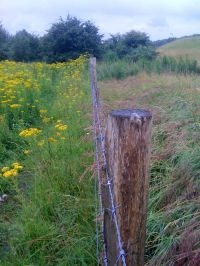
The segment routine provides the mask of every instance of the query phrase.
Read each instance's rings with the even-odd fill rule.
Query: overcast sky
[[[109,37],[109,34],[124,33],[133,30],[145,32],[149,35],[151,40],[156,40],[171,37],[179,37],[196,33],[200,33],[200,0],[0,0],[0,21],[8,32],[13,34],[17,31],[24,29],[31,33],[42,35],[51,27],[52,23],[57,22],[60,16],[64,19],[69,15],[74,16],[83,21],[88,20],[92,21],[106,37]]]

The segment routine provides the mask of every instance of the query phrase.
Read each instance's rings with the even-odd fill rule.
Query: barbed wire
[[[93,112],[93,125],[94,129],[95,147],[95,158],[97,167],[98,189],[97,187],[99,198],[99,213],[101,218],[104,214],[104,210],[102,204],[101,182],[100,163],[100,157],[105,171],[106,179],[106,184],[108,188],[110,203],[111,208],[109,210],[111,212],[115,227],[119,252],[115,264],[117,264],[121,258],[122,266],[126,266],[125,255],[125,251],[124,251],[117,219],[116,211],[116,207],[114,202],[114,198],[112,190],[112,180],[109,175],[107,166],[105,150],[104,143],[104,135],[102,129],[100,117],[100,110],[99,97],[96,78],[96,73],[94,73],[95,69],[90,65],[90,80],[92,100]],[[105,266],[109,265],[108,264],[107,252],[105,242],[103,238],[103,261]],[[97,258],[99,258],[99,237],[98,222],[96,222],[97,238]],[[104,232],[103,226],[104,228],[103,221],[101,223],[101,230],[102,236]]]
[[[105,243],[103,237],[103,230],[104,232],[103,225],[103,219],[101,220],[103,216],[104,211],[102,203],[101,181],[101,175],[100,171],[101,167],[100,158],[101,156],[99,146],[99,137],[98,139],[99,134],[98,129],[96,125],[97,123],[97,119],[96,96],[97,91],[96,93],[95,87],[92,81],[93,74],[90,69],[91,94],[92,96],[93,117],[93,131],[95,147],[95,154],[94,158],[95,162],[95,168],[97,175],[95,179],[95,196],[97,204],[96,207],[96,254],[98,261],[100,261],[99,250],[99,239],[103,240],[103,260],[104,266],[107,266],[107,257]],[[100,228],[101,236],[99,236],[99,225],[98,217],[100,217]]]

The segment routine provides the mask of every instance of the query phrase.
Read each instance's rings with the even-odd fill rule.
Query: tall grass
[[[162,119],[155,122],[153,129],[153,152],[151,170],[150,187],[148,220],[146,250],[146,265],[199,265],[199,260],[197,256],[199,248],[200,213],[198,209],[200,188],[198,179],[200,166],[199,159],[200,154],[199,143],[199,132],[198,127],[200,114],[200,110],[198,104],[200,97],[197,90],[193,89],[198,81],[198,77],[170,76],[166,77],[162,75],[159,87],[160,94],[153,93],[150,97],[145,100],[146,104],[150,104],[152,109],[154,105],[161,107],[162,113]],[[168,77],[172,81],[165,82]],[[173,79],[177,80],[173,85]]]
[[[92,146],[90,139],[90,133],[87,129],[90,124],[88,113],[90,106],[87,73],[85,73],[86,60],[82,57],[74,61],[67,63],[48,65],[39,63],[29,64],[6,62],[0,64],[1,89],[0,140],[1,149],[0,154],[1,159],[0,194],[8,194],[7,201],[0,203],[1,212],[0,225],[0,265],[92,265],[96,265],[95,250],[93,182],[90,171],[92,162],[91,155]],[[20,165],[20,169],[13,175],[12,171],[14,162]]]
[[[140,70],[139,65],[130,62],[125,60],[116,60],[112,61],[105,61],[99,62],[98,66],[97,64],[98,78],[100,80],[119,79],[123,79],[128,76],[136,75],[139,71]]]
[[[183,57],[177,58],[166,56],[159,56],[153,60],[140,60],[136,62],[133,62],[129,60],[119,60],[103,61],[99,63],[98,68],[98,76],[99,80],[119,79],[123,79],[129,76],[133,76],[137,74],[142,71],[149,73],[159,73],[157,74],[165,73],[188,74],[196,73],[200,73],[200,67],[195,59],[190,59],[187,57]]]
[[[145,252],[145,266],[166,266],[170,265],[174,266],[189,265],[198,266],[200,261],[199,251],[200,245],[200,214],[199,210],[200,192],[199,178],[200,174],[200,150],[199,146],[200,140],[199,128],[200,118],[200,110],[199,106],[200,98],[199,86],[200,80],[199,75],[178,75],[173,73],[153,74],[140,73],[132,79],[131,78],[121,81],[119,85],[115,80],[101,83],[101,94],[105,103],[106,111],[110,105],[114,108],[146,108],[151,110],[153,114],[152,151],[150,178],[147,229],[147,234]],[[112,98],[107,97],[112,93]]]

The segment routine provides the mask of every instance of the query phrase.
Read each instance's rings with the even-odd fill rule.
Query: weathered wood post
[[[95,98],[96,102],[92,104],[97,104],[98,106],[99,102],[99,90],[97,86],[97,81],[96,64],[96,59],[95,57],[91,57],[89,62],[90,78],[90,83],[92,95],[93,93],[96,95],[93,95],[93,101]]]
[[[114,110],[109,113],[105,137],[105,148],[108,174],[112,180],[113,193],[116,206],[116,212],[123,248],[126,254],[126,266],[140,266],[144,265],[144,252],[146,227],[147,205],[148,182],[150,149],[151,123],[152,116],[149,111],[138,109],[126,109],[124,110]],[[117,243],[117,239],[113,222],[113,216],[110,211],[110,205],[108,193],[104,187],[104,197],[103,204],[105,209],[104,222],[104,237],[107,250],[108,266],[118,265],[122,265],[121,259],[116,260],[119,255],[119,247]]]

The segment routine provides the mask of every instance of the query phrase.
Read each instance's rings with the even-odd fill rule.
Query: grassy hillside
[[[194,37],[188,37],[179,39],[167,44],[160,47],[159,47],[157,51],[162,55],[172,56],[177,58],[178,57],[182,57],[187,56],[188,58],[195,59],[199,62],[200,62],[200,37],[198,36]]]

